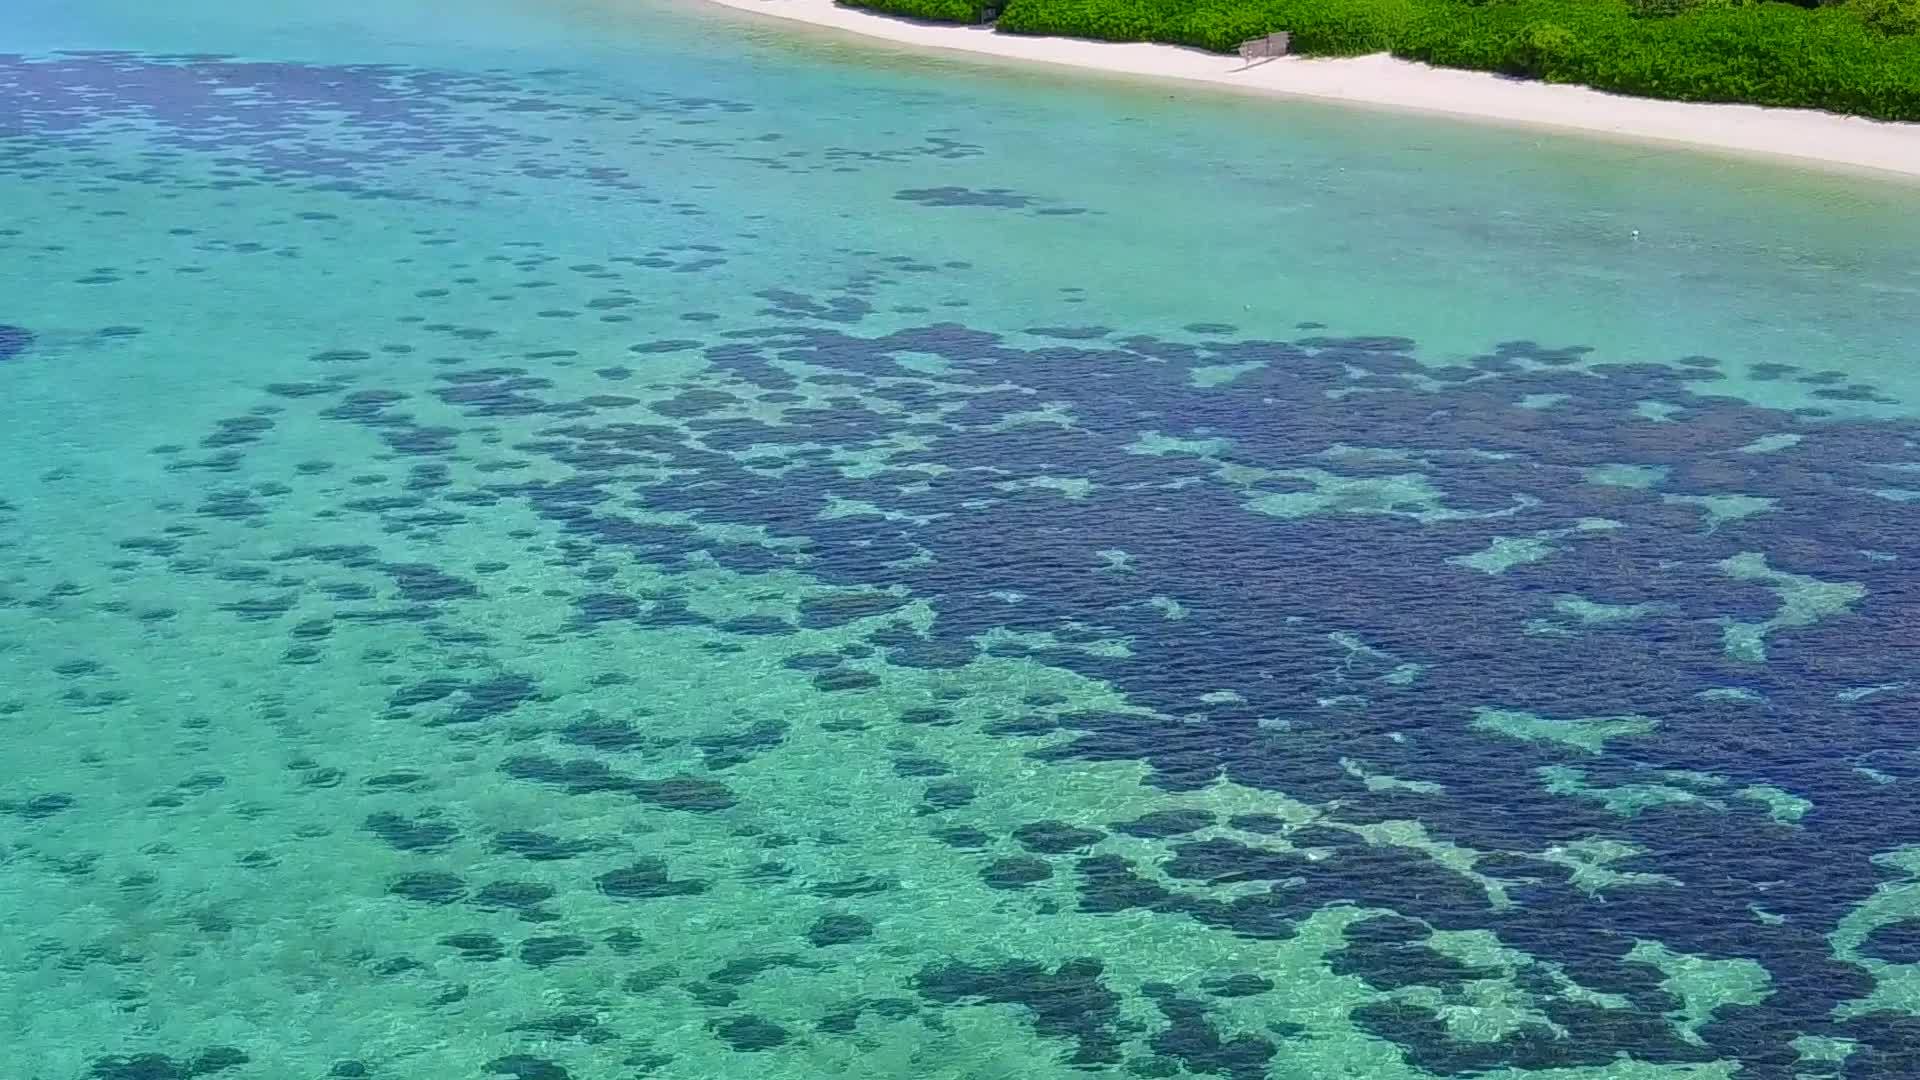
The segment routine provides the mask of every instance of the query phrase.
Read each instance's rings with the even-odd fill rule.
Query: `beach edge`
[[[918,22],[820,0],[700,0],[708,5],[910,47],[1136,78],[1202,86],[1277,98],[1294,98],[1527,129],[1593,136],[1615,141],[1687,148],[1833,171],[1920,181],[1920,123],[1888,122],[1816,111],[1735,104],[1680,102],[1618,95],[1583,87],[1513,79],[1490,73],[1434,67],[1381,54],[1350,58],[1285,58],[1248,65],[1238,58],[1178,46],[1003,34],[984,27]]]

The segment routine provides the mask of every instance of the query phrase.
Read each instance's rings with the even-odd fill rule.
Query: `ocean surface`
[[[901,54],[656,0],[7,1],[0,20],[0,1072],[12,1080],[538,1080],[1085,1077],[1895,1080],[1920,1073],[1920,189],[1724,158]]]

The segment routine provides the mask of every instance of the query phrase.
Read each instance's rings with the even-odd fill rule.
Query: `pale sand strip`
[[[1248,66],[1238,59],[1175,46],[1113,43],[1000,34],[984,28],[918,23],[838,6],[831,0],[710,0],[727,7],[909,45],[1136,76],[1206,83],[1240,90],[1466,118],[1509,125],[1543,127],[1634,140],[1650,140],[1841,168],[1920,177],[1920,124],[1879,122],[1812,111],[1663,101],[1612,95],[1580,87],[1511,80],[1484,73],[1435,68],[1382,55],[1345,59],[1287,58]]]

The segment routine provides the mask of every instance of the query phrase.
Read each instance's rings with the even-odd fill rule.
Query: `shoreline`
[[[1134,77],[1208,85],[1245,93],[1312,100],[1493,124],[1711,151],[1842,172],[1920,180],[1920,123],[1895,123],[1814,111],[1733,104],[1692,103],[1622,96],[1582,87],[1511,79],[1489,73],[1431,67],[1385,55],[1320,59],[1288,57],[1247,66],[1238,58],[1179,46],[1001,34],[984,27],[918,22],[835,4],[834,0],[706,0],[726,8],[908,46]]]

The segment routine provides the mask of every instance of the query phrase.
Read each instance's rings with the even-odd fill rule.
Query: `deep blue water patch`
[[[249,166],[246,176],[229,171],[200,184],[217,191],[270,182],[296,182],[361,198],[437,198],[389,170],[431,159],[489,164],[495,176],[578,183],[587,189],[643,202],[662,202],[612,154],[578,147],[564,159],[540,151],[548,140],[536,119],[568,119],[623,126],[642,142],[660,128],[702,123],[705,115],[753,111],[746,103],[644,91],[614,99],[570,92],[561,78],[534,85],[505,72],[459,72],[386,64],[321,64],[215,55],[158,55],[103,50],[62,52],[47,56],[0,55],[0,130],[33,136],[43,145],[92,146],[136,121],[157,152],[204,154],[226,166]],[[0,169],[30,172],[46,167],[45,158],[24,154],[0,161]],[[163,169],[115,175],[118,181],[166,182]],[[116,275],[98,272],[83,281],[109,285]],[[320,224],[336,216],[312,211],[301,220]],[[718,139],[709,149],[724,150],[731,141]]]
[[[440,728],[513,782],[716,822],[742,801],[729,785],[798,735],[802,721],[739,719],[682,736],[700,756],[691,774],[650,768],[651,720],[542,713],[561,694],[487,656],[488,637],[456,620],[511,587],[508,562],[457,566],[436,539],[502,504],[546,522],[508,535],[561,574],[538,645],[673,626],[717,653],[792,634],[785,668],[843,707],[835,736],[864,729],[856,710],[908,682],[896,668],[954,671],[985,655],[1028,658],[1111,683],[1130,708],[1092,713],[1043,697],[993,709],[981,729],[1050,762],[1139,761],[1175,796],[1226,780],[1316,804],[1319,820],[1167,808],[1109,820],[968,824],[968,808],[990,794],[964,761],[896,743],[875,759],[919,796],[911,815],[1003,903],[1180,920],[1251,939],[1288,940],[1316,913],[1350,904],[1370,910],[1328,959],[1334,970],[1384,993],[1460,994],[1486,979],[1513,979],[1550,1020],[1491,1043],[1460,1043],[1437,1012],[1399,1000],[1370,1003],[1353,1018],[1432,1072],[1734,1057],[1766,1077],[1803,1033],[1859,1039],[1873,1061],[1904,1061],[1899,1025],[1833,1010],[1872,991],[1872,975],[1835,955],[1826,934],[1894,872],[1873,856],[1920,839],[1912,628],[1920,623],[1920,505],[1875,498],[1920,463],[1920,427],[1908,421],[1836,420],[1712,396],[1717,360],[1597,365],[1588,349],[1515,341],[1436,367],[1398,336],[1244,339],[1228,324],[1195,323],[1173,338],[1099,325],[1037,325],[1008,336],[952,322],[868,334],[887,276],[760,290],[757,323],[688,311],[678,338],[644,338],[584,392],[564,371],[578,353],[503,345],[490,328],[431,321],[433,300],[481,285],[470,275],[418,293],[413,324],[446,344],[417,354],[345,328],[298,377],[266,386],[260,404],[154,453],[207,481],[181,527],[121,538],[121,557],[199,577],[216,606],[314,660],[357,622],[406,624],[463,660],[383,686],[389,716]],[[477,76],[109,54],[0,62],[0,120],[81,143],[103,119],[140,115],[181,147],[238,157],[276,177],[364,177],[424,155],[519,160],[527,131],[511,118],[602,107]],[[615,854],[625,841],[496,824],[478,837],[430,804],[394,804],[349,818],[413,870],[384,880],[394,904],[544,921],[558,909],[526,881],[470,882],[424,863],[471,839],[624,903],[698,896],[719,885],[685,865]],[[1098,961],[979,963],[930,966],[915,987],[931,1003],[1017,1002],[1082,1065],[1117,1063],[1122,1041]],[[1290,1034],[1225,1032],[1201,998],[1263,994],[1259,978],[1213,972],[1203,985],[1142,989],[1162,1022],[1140,1067],[1254,1077]],[[500,255],[527,310],[616,318],[642,303],[610,275],[713,270],[722,248],[675,244],[568,266],[541,252]],[[198,552],[197,528],[264,520],[308,478],[350,488],[327,512],[409,541],[404,554],[318,542],[242,566]],[[1691,1044],[1663,1018],[1681,1007],[1631,950],[1636,941],[1763,964],[1776,990],[1759,1004],[1723,1009]],[[651,572],[798,570],[824,583],[797,599],[769,594],[761,614],[708,615],[678,587],[631,587],[630,563]],[[386,461],[360,476],[312,461],[270,484],[247,481],[249,457],[296,427],[295,415],[381,447]],[[1793,579],[1858,583],[1865,596],[1812,624],[1774,627],[1759,658],[1729,648],[1729,631],[1773,620]],[[1481,709],[1526,710],[1552,722],[1631,714],[1641,719],[1602,745],[1507,735],[1476,721]],[[556,965],[594,951],[584,937],[557,933],[511,946],[478,931],[446,946],[470,961]],[[1585,892],[1558,847],[1597,838],[1636,852],[1613,867],[1672,879]],[[366,778],[312,761],[296,771],[299,788],[407,794],[432,787],[404,769]],[[1465,964],[1432,942],[1433,931],[1483,929],[1534,959],[1514,970]],[[1475,854],[1471,873],[1358,831],[1398,819]],[[1045,199],[997,188],[900,191],[920,204],[1044,211]],[[665,99],[594,115],[596,123],[701,122],[729,103]],[[907,732],[979,723],[957,678],[951,699],[895,710]],[[714,1015],[715,1038],[757,1052],[802,1036],[758,1017]],[[851,954],[872,927],[830,911],[795,945]],[[361,133],[325,160],[280,156],[323,117]],[[666,357],[710,365],[664,398],[643,393],[643,367]],[[790,886],[820,905],[895,887],[866,875]],[[1862,957],[1912,963],[1913,927],[1894,923],[1861,944]],[[1774,499],[1764,513],[1718,520],[1703,500],[1737,494]],[[1827,373],[1803,376],[1828,397],[1870,402],[1880,391]],[[860,1002],[831,1013],[825,1031],[917,1007]],[[737,1008],[738,990],[714,977],[684,988],[710,1009]],[[1663,469],[1652,488],[1599,483],[1617,465]],[[84,707],[100,674],[69,662],[56,671]],[[1807,800],[1797,818],[1750,796],[1757,784]],[[1631,1004],[1610,1010],[1566,990],[1554,972]],[[0,360],[30,349],[30,332],[0,327]],[[889,256],[887,274],[941,273],[933,261]],[[1668,793],[1623,811],[1606,797],[1619,788]],[[793,872],[770,857],[747,875],[774,884]],[[639,682],[645,672],[607,671],[596,688]],[[1242,370],[1225,386],[1195,375],[1225,364]],[[1632,614],[1586,623],[1581,602]],[[1756,368],[1767,379],[1803,375],[1784,362]],[[857,502],[884,514],[825,513]]]
[[[1920,776],[1885,747],[1915,726],[1898,691],[1850,697],[1851,688],[1902,682],[1920,584],[1910,570],[1920,509],[1864,494],[1920,455],[1911,423],[1819,419],[1696,392],[1708,362],[1586,365],[1586,350],[1513,342],[1442,370],[1418,362],[1413,343],[1396,337],[1234,340],[1210,325],[1198,342],[1075,331],[1037,349],[952,323],[865,337],[802,326],[831,310],[798,293],[769,294],[783,323],[705,348],[721,378],[654,407],[663,424],[568,422],[522,448],[576,468],[576,479],[499,486],[589,545],[671,568],[695,556],[750,570],[786,563],[778,548],[717,542],[699,529],[623,516],[613,486],[635,485],[648,507],[758,528],[808,550],[807,571],[845,589],[801,604],[802,628],[874,621],[866,637],[897,665],[965,664],[995,630],[1048,635],[1053,644],[994,647],[1113,682],[1141,711],[1003,720],[1003,738],[1066,731],[1041,758],[1147,761],[1157,784],[1177,793],[1226,779],[1338,807],[1317,827],[1267,827],[1326,854],[1311,861],[1224,839],[1180,840],[1208,819],[1165,814],[1115,826],[1172,843],[1168,888],[1112,855],[1081,855],[1073,873],[1084,911],[1150,910],[1254,937],[1282,937],[1323,906],[1352,901],[1451,929],[1477,928],[1659,1014],[1666,999],[1624,955],[1638,938],[1705,955],[1758,959],[1779,988],[1745,1025],[1708,1025],[1708,1048],[1680,1041],[1665,1025],[1556,996],[1549,1011],[1574,1042],[1457,1045],[1412,1006],[1375,1007],[1363,1020],[1436,1072],[1605,1061],[1621,1049],[1650,1060],[1771,1059],[1794,1034],[1832,1030],[1831,1009],[1870,990],[1867,972],[1835,957],[1821,935],[1888,876],[1871,856],[1920,835],[1908,792],[1855,769]],[[1865,598],[1817,623],[1768,634],[1764,663],[1729,650],[1728,625],[1772,620],[1787,580],[1735,574],[1756,555],[1773,571],[1861,584]],[[441,400],[476,419],[575,412],[537,377],[509,368],[448,372]],[[1350,944],[1336,963],[1377,986],[1452,985],[1488,976],[1414,942]],[[1474,724],[1479,708],[1525,710],[1553,720],[1634,714],[1649,722],[1599,755],[1558,741],[1522,742]],[[1479,883],[1408,849],[1373,846],[1336,827],[1419,819],[1433,836],[1476,850],[1516,904],[1497,908]],[[1600,836],[1639,848],[1629,864],[1681,882],[1584,893],[1542,851]],[[1550,790],[1540,769],[1576,770],[1590,789],[1673,784],[1672,769],[1711,775],[1699,798],[1617,814],[1601,800]],[[1205,1068],[1241,1072],[1262,1051],[1213,1039],[1182,998],[1167,999]],[[760,390],[784,394],[804,384],[828,396],[788,400],[778,420],[731,428],[714,415]],[[804,447],[867,450],[910,431],[926,448],[891,452],[883,469],[855,478]],[[983,863],[982,880],[998,889],[1028,889],[1060,872],[1032,853]],[[1791,823],[1729,793],[1764,782],[1811,800],[1813,811]],[[1468,558],[1515,537],[1543,537],[1545,556],[1490,572]],[[1635,619],[1585,626],[1554,606],[1562,598],[1644,607]],[[1689,497],[1772,496],[1771,512],[1715,522]],[[1591,469],[1664,466],[1668,480],[1652,490],[1594,482]],[[1069,852],[1099,838],[1039,824],[1021,842],[1039,853]],[[829,692],[881,681],[823,654],[815,678]],[[1040,401],[1064,403],[1073,426],[1008,425]],[[1192,368],[1259,361],[1227,387],[1196,387]],[[823,517],[830,499],[861,500],[896,513],[890,519]],[[939,356],[950,370],[901,389],[906,354]],[[1008,482],[1050,476],[1090,482],[1076,500]],[[933,607],[930,631],[886,621],[913,597]],[[1265,881],[1269,890],[1220,901],[1203,887]],[[1744,687],[1766,708],[1701,695],[1718,687]],[[696,487],[642,475],[660,465],[702,478]],[[1770,454],[1739,449],[1779,433],[1800,441]],[[1368,785],[1352,765],[1428,787]],[[1194,441],[1159,452],[1142,452],[1150,432]],[[1105,639],[1129,641],[1126,659],[1079,647]],[[1654,398],[1677,408],[1664,422],[1635,411]],[[1113,574],[1099,551],[1125,552],[1126,574]],[[1550,411],[1517,402],[1564,394]]]
[[[896,200],[937,208],[959,207],[1010,210],[1028,210],[1036,216],[1069,216],[1088,213],[1084,207],[1051,205],[1051,199],[999,187],[979,189],[950,185],[930,188],[902,189],[894,194]]]
[[[1920,919],[1908,918],[1875,927],[1859,947],[1861,954],[1892,964],[1920,964]]]
[[[23,327],[4,324],[0,324],[0,363],[23,355],[33,346],[35,338],[33,334]]]

